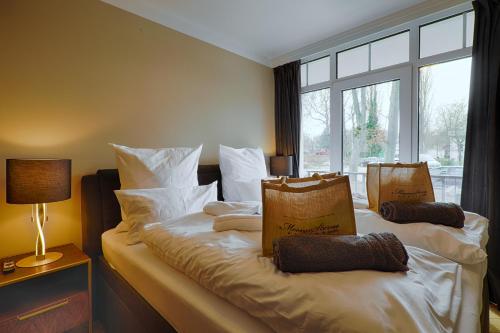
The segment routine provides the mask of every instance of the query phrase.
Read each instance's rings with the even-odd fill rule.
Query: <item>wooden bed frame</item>
[[[175,332],[174,328],[117,272],[112,268],[102,255],[101,235],[105,231],[115,227],[121,220],[120,207],[113,191],[120,188],[120,183],[117,169],[97,170],[96,174],[84,176],[82,180],[82,226],[83,248],[87,255],[91,257],[94,263],[93,277],[94,305],[94,318],[100,322],[108,332]],[[201,185],[209,184],[218,180],[218,199],[222,201],[221,173],[218,165],[200,165],[198,169],[198,180]],[[481,333],[489,332],[489,307],[487,283],[485,278],[483,292],[483,308],[481,316]]]

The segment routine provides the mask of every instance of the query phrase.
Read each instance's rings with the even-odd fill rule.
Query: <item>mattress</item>
[[[271,332],[270,328],[259,320],[202,287],[186,276],[168,265],[155,255],[145,244],[141,243],[134,245],[126,245],[126,233],[117,233],[114,228],[102,234],[102,245],[104,257],[113,268],[159,313],[179,332]]]
[[[102,240],[104,256],[111,266],[115,269],[179,332],[191,332],[195,331],[214,332],[267,332],[271,330],[264,323],[202,287],[188,277],[171,267],[155,255],[146,245],[141,243],[131,246],[126,246],[126,233],[117,233],[113,228],[102,235]],[[473,265],[464,265],[462,275],[462,302],[457,323],[457,332],[480,332],[479,322],[482,300],[482,283],[486,268],[486,262]]]

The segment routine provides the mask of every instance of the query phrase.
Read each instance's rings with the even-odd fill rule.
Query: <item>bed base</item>
[[[135,333],[139,332],[166,333],[172,333],[177,332],[119,273],[118,274],[101,255],[98,259],[95,279],[95,300],[94,316],[103,326],[107,332]]]
[[[95,298],[94,317],[102,323],[107,332],[114,332],[133,333],[145,331],[154,333],[159,332],[173,333],[177,331],[115,270],[111,267],[104,257],[100,256],[98,260],[97,266],[94,272],[96,276],[93,281],[98,285],[93,289],[96,293]],[[481,324],[481,333],[489,333],[489,309],[488,286],[485,278],[483,292],[483,306],[480,320]]]

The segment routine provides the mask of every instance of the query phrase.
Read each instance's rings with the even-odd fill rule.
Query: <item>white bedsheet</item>
[[[105,232],[102,236],[102,244],[105,258],[163,317],[176,327],[179,332],[197,332],[203,330],[203,332],[267,332],[269,328],[243,311],[212,293],[178,271],[169,266],[159,258],[143,243],[131,246],[126,246],[126,234],[115,232],[116,228]],[[486,261],[480,264],[463,266],[462,275],[462,302],[457,325],[456,333],[465,333],[480,332],[480,317],[482,302],[482,288],[483,280],[486,269]],[[222,316],[213,309],[218,309],[227,315]]]
[[[260,332],[265,333],[272,332],[265,324],[204,288],[188,277],[166,264],[159,258],[143,243],[129,246],[126,242],[126,233],[117,233],[114,228],[102,234],[102,247],[105,258],[136,291],[140,294],[179,332],[230,333],[230,332],[255,333]]]
[[[488,240],[488,220],[480,215],[468,212],[465,212],[464,228],[455,228],[442,225],[427,223],[419,223],[399,224],[385,220],[378,214],[371,210],[365,209],[355,209],[356,224],[358,233],[364,234],[372,232],[392,232],[406,245],[418,247],[439,255],[461,264],[477,264],[485,261],[487,257],[485,247]]]
[[[457,325],[456,333],[466,333],[481,332],[481,324],[480,320],[483,303],[483,297],[482,293],[483,289],[483,282],[487,267],[487,262],[471,265],[462,265],[462,302]]]
[[[480,318],[483,302],[482,297],[483,281],[487,269],[486,246],[488,239],[488,220],[483,217],[473,213],[465,212],[465,218],[464,228],[460,229],[439,225],[435,225],[427,223],[399,224],[383,220],[379,215],[368,209],[355,209],[357,231],[361,233],[380,232],[392,232],[405,244],[422,248],[462,264],[463,271],[462,278],[462,304],[456,331],[458,333],[480,332]]]
[[[168,264],[183,272],[201,285],[265,322],[275,330],[285,332],[324,332],[328,331],[359,332],[454,332],[462,295],[461,284],[461,266],[447,259],[417,248],[406,247],[410,256],[409,265],[410,271],[406,273],[390,273],[371,271],[359,271],[335,273],[287,274],[278,272],[270,259],[261,257],[261,234],[257,232],[247,232],[229,231],[218,233],[212,231],[212,217],[199,212],[164,224],[159,223],[147,226],[141,235],[142,240]]]

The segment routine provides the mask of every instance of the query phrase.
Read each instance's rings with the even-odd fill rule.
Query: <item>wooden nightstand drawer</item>
[[[66,298],[40,306],[29,311],[13,315],[0,323],[0,332],[10,332],[14,333],[18,332],[29,333],[27,332],[48,333],[64,332],[89,322],[90,312],[88,292],[83,291]]]
[[[45,333],[72,332],[92,332],[92,300],[91,277],[91,260],[74,245],[70,244],[54,248],[55,251],[63,253],[62,258],[49,264],[26,268],[17,267],[14,273],[0,274],[0,333],[21,332],[41,332]],[[11,258],[15,261],[22,259],[27,255],[20,255]]]

